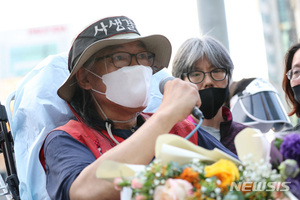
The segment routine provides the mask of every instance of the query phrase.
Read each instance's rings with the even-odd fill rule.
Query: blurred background
[[[87,25],[101,18],[113,15],[125,15],[131,18],[136,24],[139,31],[142,35],[155,34],[162,34],[168,37],[172,44],[173,48],[172,58],[181,44],[190,37],[198,37],[204,34],[210,35],[221,41],[231,54],[235,67],[232,80],[237,81],[243,78],[256,77],[264,78],[270,81],[278,91],[280,97],[288,113],[289,111],[281,86],[284,67],[284,55],[289,46],[299,41],[300,0],[189,0],[185,1],[179,0],[113,0],[105,1],[87,0],[83,1],[57,0],[18,0],[12,1],[0,0],[0,101],[4,105],[9,94],[17,88],[18,83],[32,68],[49,55],[60,53],[69,50],[73,38]],[[297,123],[295,118],[291,117],[293,124]]]

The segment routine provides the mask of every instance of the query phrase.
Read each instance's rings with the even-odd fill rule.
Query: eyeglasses
[[[290,80],[294,80],[298,78],[299,78],[300,74],[300,68],[295,68],[297,69],[290,69],[286,74],[287,78]]]
[[[227,74],[227,70],[222,68],[216,68],[209,72],[197,71],[190,72],[186,73],[183,74],[186,75],[190,82],[195,83],[201,83],[204,79],[206,74],[210,74],[211,78],[216,81],[221,81],[225,79]]]
[[[132,58],[134,55],[136,59],[138,64],[140,65],[149,66],[151,67],[152,66],[154,62],[155,54],[147,51],[144,51],[136,54],[132,54],[127,52],[119,52],[111,54],[101,57],[96,58],[96,62],[102,59],[110,57],[115,67],[120,68],[131,65]]]

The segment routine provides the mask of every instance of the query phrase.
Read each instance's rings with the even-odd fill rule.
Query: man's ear
[[[88,72],[89,71],[85,70],[83,67],[79,69],[76,73],[76,78],[79,85],[81,87],[84,89],[89,90],[92,88],[92,84],[91,86],[89,77],[91,76],[88,76]]]

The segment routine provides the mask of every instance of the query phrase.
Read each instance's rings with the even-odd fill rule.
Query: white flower
[[[209,178],[206,178],[205,181],[209,183],[213,181]]]
[[[155,186],[159,185],[160,181],[156,179],[155,179],[153,183]]]
[[[211,198],[215,198],[216,196],[216,194],[215,193],[211,193],[210,196]]]
[[[221,193],[221,189],[217,187],[218,188],[214,188],[216,189],[214,190],[216,194],[220,194]]]

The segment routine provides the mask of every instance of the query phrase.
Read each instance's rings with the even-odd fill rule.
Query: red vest
[[[58,130],[64,131],[70,135],[74,138],[79,141],[90,149],[96,158],[100,157],[104,153],[116,145],[113,141],[106,140],[110,138],[106,130],[101,131],[107,138],[104,137],[95,130],[89,127],[84,123],[79,121],[71,120],[66,124],[64,125],[53,130],[53,131]],[[171,129],[170,133],[184,137],[188,135],[195,127],[193,123],[187,120],[178,123]],[[44,144],[40,152],[40,161],[45,170]],[[188,140],[197,145],[198,143],[198,137],[196,133]],[[146,113],[142,113],[143,118],[146,120],[153,114]],[[124,139],[117,136],[113,136],[117,141],[121,143]]]

